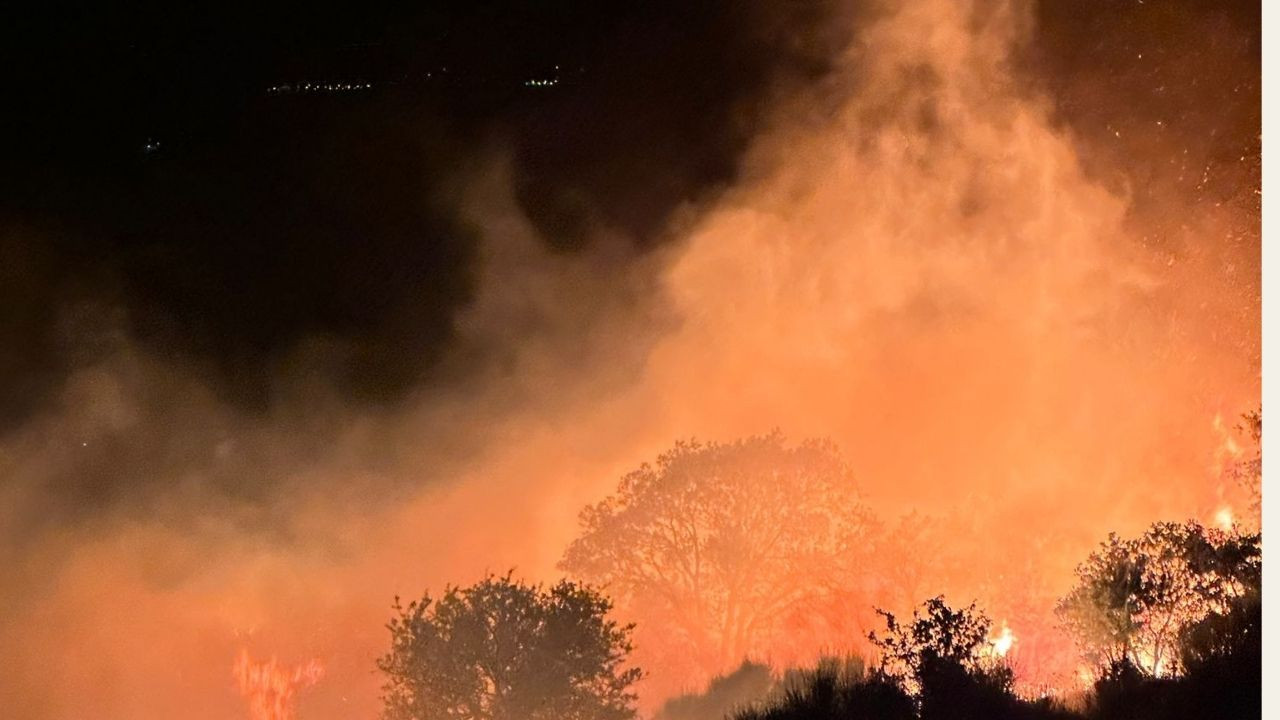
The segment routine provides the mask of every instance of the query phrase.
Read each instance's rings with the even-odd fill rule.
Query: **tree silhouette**
[[[581,535],[568,548],[560,567],[575,576],[603,583],[634,616],[655,619],[649,626],[668,655],[688,656],[707,675],[727,668],[762,647],[781,622],[836,587],[852,588],[869,516],[855,489],[851,473],[831,443],[812,441],[790,448],[777,431],[728,444],[685,442],[623,477],[614,495],[580,513]]]
[[[869,638],[881,653],[881,671],[895,679],[911,692],[919,692],[927,683],[930,673],[938,671],[944,666],[954,666],[963,672],[983,676],[1007,692],[1012,686],[1012,672],[998,660],[990,640],[991,620],[973,604],[957,609],[950,608],[941,595],[927,601],[914,611],[910,622],[900,622],[891,612],[876,610],[885,620],[886,628],[884,634],[870,633]]]
[[[1179,644],[1185,630],[1214,614],[1225,614],[1235,600],[1253,592],[1260,586],[1261,570],[1260,536],[1205,528],[1196,522],[1180,523],[1156,523],[1138,538],[1126,541],[1113,534],[1076,569],[1077,585],[1058,603],[1057,614],[1079,644],[1087,660],[1102,668],[1128,663],[1146,673],[1157,675],[1177,674],[1181,668]]]
[[[397,597],[395,615],[388,626],[392,636],[391,650],[377,664],[386,675],[383,717],[389,720],[625,720],[634,717],[632,685],[642,675],[639,669],[625,667],[630,648],[631,626],[620,626],[606,617],[612,606],[609,600],[589,587],[564,580],[548,589],[513,581],[511,575],[491,576],[468,588],[448,587],[437,602],[427,596],[404,607]]]

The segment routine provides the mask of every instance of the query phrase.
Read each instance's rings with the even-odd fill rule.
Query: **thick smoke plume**
[[[0,442],[0,513],[7,578],[0,590],[0,706],[13,718],[226,718],[247,714],[227,667],[242,649],[293,664],[319,657],[326,676],[299,698],[299,718],[373,717],[378,701],[373,659],[383,650],[390,599],[512,568],[532,579],[547,579],[574,533],[577,510],[606,493],[619,476],[685,436],[726,440],[779,427],[792,437],[830,436],[856,471],[866,498],[889,524],[911,509],[933,516],[942,541],[911,533],[903,558],[945,546],[954,562],[923,565],[920,591],[975,596],[1020,638],[1012,656],[1038,642],[1053,648],[1049,613],[1073,566],[1107,531],[1131,532],[1155,519],[1212,518],[1235,492],[1221,480],[1221,421],[1256,405],[1260,380],[1257,216],[1248,204],[1184,205],[1174,192],[1145,198],[1141,213],[1105,153],[1074,133],[1023,67],[1036,20],[1029,4],[921,0],[833,18],[850,36],[821,81],[776,86],[774,109],[740,164],[736,183],[680,212],[654,250],[602,232],[580,252],[553,252],[519,208],[501,141],[460,174],[456,203],[482,236],[479,295],[456,319],[457,340],[435,370],[439,381],[389,411],[353,410],[329,388],[325,361],[344,350],[324,337],[303,345],[280,371],[270,412],[250,417],[226,404],[201,381],[202,368],[176,363],[130,342],[128,319],[92,301],[64,309],[66,345],[106,348],[67,379],[57,400]],[[98,498],[74,523],[57,504],[68,483]],[[644,701],[653,708],[680,684],[655,667]],[[117,481],[158,489],[125,503],[110,497]],[[830,648],[788,648],[768,660],[787,661]]]

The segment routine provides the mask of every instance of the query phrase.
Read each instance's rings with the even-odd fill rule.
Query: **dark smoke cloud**
[[[550,245],[579,248],[596,227],[614,228],[639,244],[651,244],[673,210],[730,181],[775,76],[818,73],[827,49],[795,41],[827,16],[820,7],[788,10],[665,2],[633,7],[580,1],[512,7],[499,3],[456,3],[373,13],[361,8],[171,13],[147,5],[42,21],[39,14],[13,30],[20,54],[44,76],[23,82],[31,102],[16,104],[4,192],[12,252],[44,255],[43,301],[23,303],[46,313],[69,295],[87,293],[126,311],[130,334],[158,352],[204,362],[228,400],[261,409],[283,356],[312,336],[332,337],[346,344],[336,380],[353,400],[394,401],[421,382],[452,340],[450,319],[472,297],[475,238],[448,204],[458,169],[495,132],[507,136],[517,159],[513,174],[522,204]],[[25,355],[0,386],[11,422],[30,411],[42,386],[27,376],[70,370],[51,337],[48,318],[8,303],[8,337]],[[355,75],[381,82],[378,90],[349,99],[267,97],[263,90],[274,82]],[[572,86],[538,94],[520,86],[523,79],[552,72],[554,65]],[[153,139],[160,144],[153,155],[141,151]],[[441,82],[421,83],[428,72]]]

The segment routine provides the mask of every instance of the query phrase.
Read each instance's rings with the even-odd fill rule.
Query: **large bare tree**
[[[638,620],[648,642],[661,644],[668,654],[682,653],[705,673],[717,672],[767,648],[770,636],[817,606],[837,588],[847,589],[856,571],[870,516],[861,502],[850,470],[831,442],[811,441],[790,448],[777,431],[727,444],[684,442],[623,477],[614,495],[581,511],[581,535],[568,547],[560,568],[578,577],[606,585],[619,604]]]

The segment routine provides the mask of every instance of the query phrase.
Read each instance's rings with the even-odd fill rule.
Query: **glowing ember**
[[[313,685],[323,677],[324,672],[322,664],[316,658],[290,669],[279,663],[275,657],[263,662],[252,660],[246,650],[242,648],[231,670],[242,695],[248,703],[250,718],[254,720],[289,720],[295,716],[296,695],[299,690]]]

